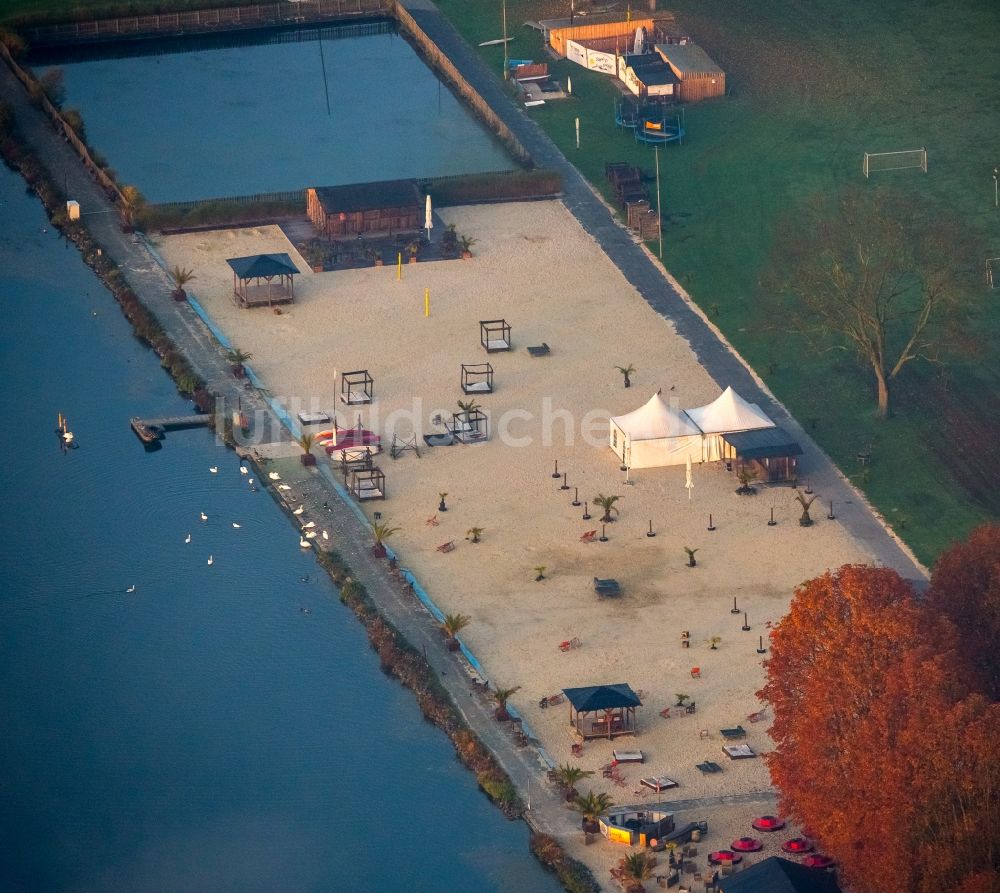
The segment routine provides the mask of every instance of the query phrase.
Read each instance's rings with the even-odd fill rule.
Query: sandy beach
[[[785,612],[795,584],[844,563],[871,560],[843,526],[815,505],[813,528],[801,528],[790,486],[761,487],[755,497],[736,496],[737,479],[719,463],[694,466],[692,491],[686,490],[684,466],[631,471],[628,482],[608,444],[608,417],[637,409],[657,391],[683,409],[713,400],[727,383],[712,381],[668,321],[654,313],[559,201],[439,209],[440,218],[477,239],[473,259],[405,264],[399,281],[394,266],[314,274],[277,226],[164,237],[156,244],[168,264],[192,268],[197,277],[189,288],[234,345],[253,354],[252,368],[293,415],[300,409],[323,409],[347,427],[360,420],[384,438],[417,436],[421,455],[379,456],[389,498],[363,505],[400,529],[390,543],[443,611],[465,613],[473,619],[461,637],[481,660],[494,687],[521,686],[511,701],[556,763],[575,762],[597,774],[580,786],[608,792],[616,803],[696,800],[769,790],[769,778],[761,759],[729,761],[719,729],[742,724],[755,751],[768,751],[767,722],[749,722],[763,678],[758,641]],[[541,710],[539,700],[566,687],[621,682],[642,693],[636,737],[588,742],[580,759],[571,758],[567,704]],[[302,271],[295,284],[296,302],[281,311],[236,309],[227,258],[281,250],[289,253]],[[458,411],[461,364],[487,363],[494,367],[495,391],[478,399],[492,424],[488,443],[425,448],[419,435],[444,430],[432,420]],[[678,816],[709,819],[711,849],[750,833],[749,821],[763,810],[752,803],[722,805],[713,799]],[[575,814],[567,813],[566,844],[607,884],[607,868],[627,850],[607,842],[584,848]],[[622,496],[606,542],[581,543],[582,533],[601,528],[598,510],[585,522],[582,507],[571,506],[576,487],[582,502],[601,494]],[[349,409],[339,402],[337,373],[363,368],[374,376],[375,403]],[[511,326],[513,351],[487,355],[480,344],[479,320],[503,317]],[[624,786],[600,775],[614,747],[643,750],[645,764],[623,766]],[[663,796],[641,789],[638,778],[664,773],[680,784]],[[593,577],[614,577],[621,583],[622,597],[602,600],[593,592]],[[696,712],[659,716],[683,692],[696,702]],[[723,773],[703,776],[695,766],[706,758],[722,765]],[[534,359],[525,348],[547,342],[550,355]],[[635,366],[629,390],[615,366]],[[484,528],[480,544],[466,540],[471,527]],[[684,547],[696,548],[697,567],[689,568]],[[575,638],[581,646],[561,652],[559,642]],[[552,477],[556,461],[570,489]],[[430,316],[424,317],[425,288],[430,290]],[[437,511],[441,492],[446,492],[447,512]],[[451,540],[456,548],[445,554],[436,548]],[[770,841],[763,855],[774,855],[779,841]],[[717,530],[706,531],[710,512]]]

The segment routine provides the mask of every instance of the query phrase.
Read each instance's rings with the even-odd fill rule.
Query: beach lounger
[[[664,775],[662,776],[640,778],[640,784],[658,793],[664,790],[678,786],[677,782]]]
[[[438,433],[434,434],[429,434],[422,436],[428,447],[444,446],[448,446],[452,445],[456,442],[454,436],[450,433]]]
[[[526,348],[532,357],[540,357],[548,355],[551,352],[548,344],[542,341],[542,344],[538,346],[530,346]]]
[[[597,536],[597,530],[592,530],[584,533],[580,538],[580,542],[590,543],[595,541]]]
[[[660,711],[659,715],[664,719],[670,718],[670,712],[671,708],[667,707]]]
[[[617,763],[643,763],[645,759],[641,750],[613,750],[613,760]]]
[[[700,671],[700,667],[692,667],[690,672],[691,678],[701,678]]]
[[[738,727],[721,729],[720,732],[725,740],[738,740],[746,737],[746,730],[740,725],[736,726]]]
[[[571,746],[571,754],[576,757],[582,756],[583,752],[583,743],[572,743]]]
[[[712,761],[705,761],[696,765],[696,768],[704,774],[715,774],[723,771],[720,765]]]
[[[729,758],[734,760],[754,758],[758,756],[748,744],[741,744],[739,745],[727,745],[723,746],[723,750]]]
[[[616,596],[620,595],[620,586],[617,580],[612,578],[603,579],[594,577],[594,585],[595,591],[601,596]]]
[[[565,640],[559,644],[560,651],[567,652],[581,646],[581,641],[577,636],[569,640]]]
[[[449,541],[442,544],[437,547],[437,551],[442,553],[446,553],[451,551],[455,549],[455,545],[454,541]]]
[[[751,723],[755,723],[764,720],[766,711],[763,709],[756,712],[749,714],[747,718]]]

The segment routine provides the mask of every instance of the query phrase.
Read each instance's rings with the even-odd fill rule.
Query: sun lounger
[[[724,739],[729,740],[738,740],[746,737],[746,730],[740,725],[736,726],[738,727],[732,728],[719,729]]]
[[[644,763],[644,758],[642,751],[636,750],[613,750],[613,758],[616,763]]]
[[[455,444],[455,437],[450,433],[437,433],[433,434],[429,434],[422,436],[428,447],[443,446],[449,446]]]
[[[567,652],[581,646],[581,640],[576,637],[571,639],[562,641],[559,646],[560,651]]]
[[[580,538],[580,542],[590,543],[596,540],[597,534],[597,530],[592,530],[584,533]]]
[[[696,768],[704,774],[715,774],[723,771],[720,765],[712,761],[705,761],[696,765]]]
[[[749,714],[747,718],[751,723],[759,722],[764,720],[766,711],[763,708],[762,710]]]
[[[454,541],[449,541],[442,544],[437,547],[437,551],[444,553],[450,552],[455,549],[455,545]]]
[[[678,783],[666,776],[657,776],[653,777],[640,778],[640,784],[658,793],[667,789],[677,787]]]
[[[749,745],[744,744],[738,745],[727,745],[723,746],[723,750],[729,758],[733,760],[755,758],[757,755]]]
[[[329,415],[323,412],[299,412],[298,417],[301,423],[306,425],[317,424],[324,424],[328,423],[332,420]]]
[[[620,595],[620,586],[617,580],[612,578],[602,579],[594,577],[594,585],[595,591],[602,596],[616,596]]]
[[[527,349],[529,353],[532,357],[540,357],[548,355],[551,352],[548,344],[542,341],[542,344],[537,346],[529,346]]]

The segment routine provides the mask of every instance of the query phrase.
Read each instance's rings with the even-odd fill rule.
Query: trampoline
[[[641,119],[634,128],[635,141],[648,145],[658,146],[673,142],[682,143],[685,132],[678,117],[671,120],[661,118],[656,120],[650,119]]]

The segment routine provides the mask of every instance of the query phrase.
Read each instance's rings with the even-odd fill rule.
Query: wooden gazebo
[[[483,364],[461,364],[461,387],[464,394],[471,394],[493,393],[493,377],[494,371],[491,363]]]
[[[583,738],[613,738],[620,735],[633,735],[636,731],[636,708],[642,706],[641,700],[627,683],[593,686],[564,689],[564,693],[570,704],[570,724]]]
[[[257,306],[294,303],[293,278],[299,271],[287,253],[274,253],[228,259],[227,262],[233,271],[234,278],[233,293],[235,304],[243,309]]]
[[[782,427],[774,427],[722,434],[725,445],[722,457],[732,463],[737,474],[744,470],[750,471],[756,479],[765,482],[776,482],[794,480],[798,477],[797,457],[803,453],[800,445]]]

